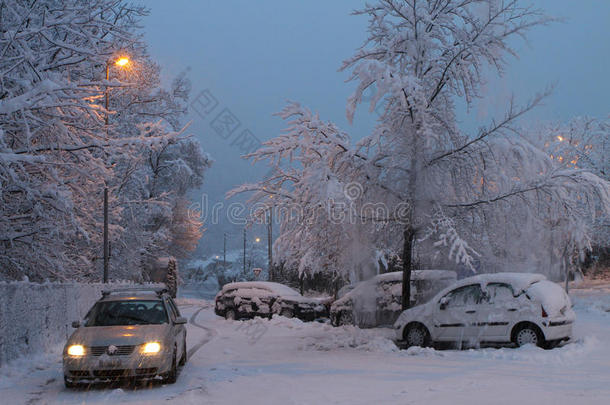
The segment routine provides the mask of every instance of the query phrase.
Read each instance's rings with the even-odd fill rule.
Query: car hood
[[[431,315],[434,307],[434,303],[430,301],[430,302],[420,305],[415,306],[404,311],[400,315],[395,322],[394,326],[401,326],[413,320],[419,319],[419,318]]]
[[[170,333],[170,324],[161,324],[159,325],[144,325],[122,326],[109,326],[81,327],[76,330],[69,339],[67,344],[81,344],[85,346],[130,345],[137,345],[152,341],[163,341]]]

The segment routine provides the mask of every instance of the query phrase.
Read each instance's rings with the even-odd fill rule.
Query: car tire
[[[228,320],[236,320],[236,314],[234,310],[230,309],[227,309],[225,313],[225,319]]]
[[[294,312],[292,309],[288,308],[285,308],[281,310],[280,315],[285,317],[288,318],[293,318],[294,316]]]
[[[541,331],[536,325],[529,323],[523,323],[516,326],[512,334],[512,341],[517,347],[521,347],[527,344],[533,344],[539,347],[545,348],[546,343]]]
[[[413,323],[406,326],[404,330],[403,335],[404,342],[407,348],[414,346],[426,347],[430,346],[431,341],[430,334],[427,328],[423,325],[419,323]]]
[[[78,387],[78,384],[74,382],[69,381],[67,377],[65,375],[64,377],[64,384],[67,389],[74,389]]]
[[[174,384],[177,380],[177,352],[175,348],[173,354],[172,358],[172,362],[170,370],[167,374],[165,379],[165,383],[170,384]]]
[[[183,350],[181,358],[179,364],[180,366],[184,366],[186,364],[187,360],[187,351],[186,340],[186,336],[183,340]]]

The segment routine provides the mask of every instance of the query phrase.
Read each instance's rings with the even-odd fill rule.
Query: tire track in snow
[[[202,346],[203,346],[213,339],[218,333],[213,329],[209,328],[197,323],[197,318],[201,311],[210,307],[208,306],[201,306],[191,317],[189,320],[189,323],[196,327],[205,331],[207,336],[201,340],[187,351],[187,356],[189,360]]]

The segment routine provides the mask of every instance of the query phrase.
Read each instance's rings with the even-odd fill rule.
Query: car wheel
[[[68,380],[68,379],[65,375],[64,378],[64,383],[66,388],[69,389],[73,389],[78,387],[78,384],[74,382]]]
[[[283,316],[287,318],[292,318],[294,317],[294,313],[292,309],[288,308],[285,308],[281,310],[280,315]]]
[[[176,357],[177,357],[176,349],[175,348],[173,354],[172,358],[172,362],[170,370],[167,374],[165,380],[165,382],[169,384],[173,384],[176,382],[177,378],[177,361]]]
[[[186,364],[187,360],[187,351],[186,340],[186,336],[183,340],[183,350],[181,358],[179,364],[180,366],[184,366]]]
[[[404,331],[403,336],[407,347],[418,346],[422,347],[426,347],[430,345],[430,336],[429,332],[426,327],[418,323],[414,323],[407,326]]]
[[[522,325],[517,327],[517,328],[513,334],[513,341],[517,347],[521,347],[527,344],[532,344],[541,347],[545,347],[545,342],[543,337],[539,329],[535,325],[529,324],[522,324]]]
[[[230,320],[235,320],[236,318],[236,314],[234,310],[230,309],[225,312],[225,319]]]

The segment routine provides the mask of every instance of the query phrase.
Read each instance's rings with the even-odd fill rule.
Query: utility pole
[[[246,274],[246,229],[244,226],[243,233],[243,269],[244,277]]]
[[[106,134],[106,138],[108,138],[108,130],[109,118],[108,114],[109,102],[109,93],[108,84],[106,84],[105,95],[105,106],[106,114],[105,118]],[[106,80],[108,83],[109,79],[109,75],[110,63],[109,60],[106,64]]]
[[[108,283],[108,270],[110,249],[109,246],[108,221],[108,188],[104,187],[104,192],[103,215],[104,219],[103,232],[103,282]],[[106,83],[105,92],[105,122],[106,142],[109,138],[109,116],[108,112],[109,106],[109,92],[108,83],[110,75],[110,66],[111,62],[109,59],[106,63],[105,72]],[[124,57],[114,62],[118,66],[126,66],[129,62],[129,58]]]
[[[108,189],[107,186],[104,190],[103,216],[104,221],[103,230],[103,282],[106,283],[108,282],[108,275],[109,253],[109,249],[108,226]]]
[[[273,207],[269,207],[269,212],[267,228],[268,238],[268,273],[269,281],[273,281],[273,268],[272,245],[272,237]]]
[[[226,249],[227,235],[225,232],[223,235],[223,271],[226,272]]]
[[[103,218],[104,222],[103,229],[103,282],[106,283],[108,282],[109,249],[108,224],[108,189],[106,186],[104,189],[103,214]],[[106,84],[105,95],[105,109],[106,111],[105,120],[106,140],[108,140],[108,132],[109,118],[108,114],[109,102],[109,97],[108,88]],[[106,81],[110,80],[109,79],[109,62],[106,63]]]

